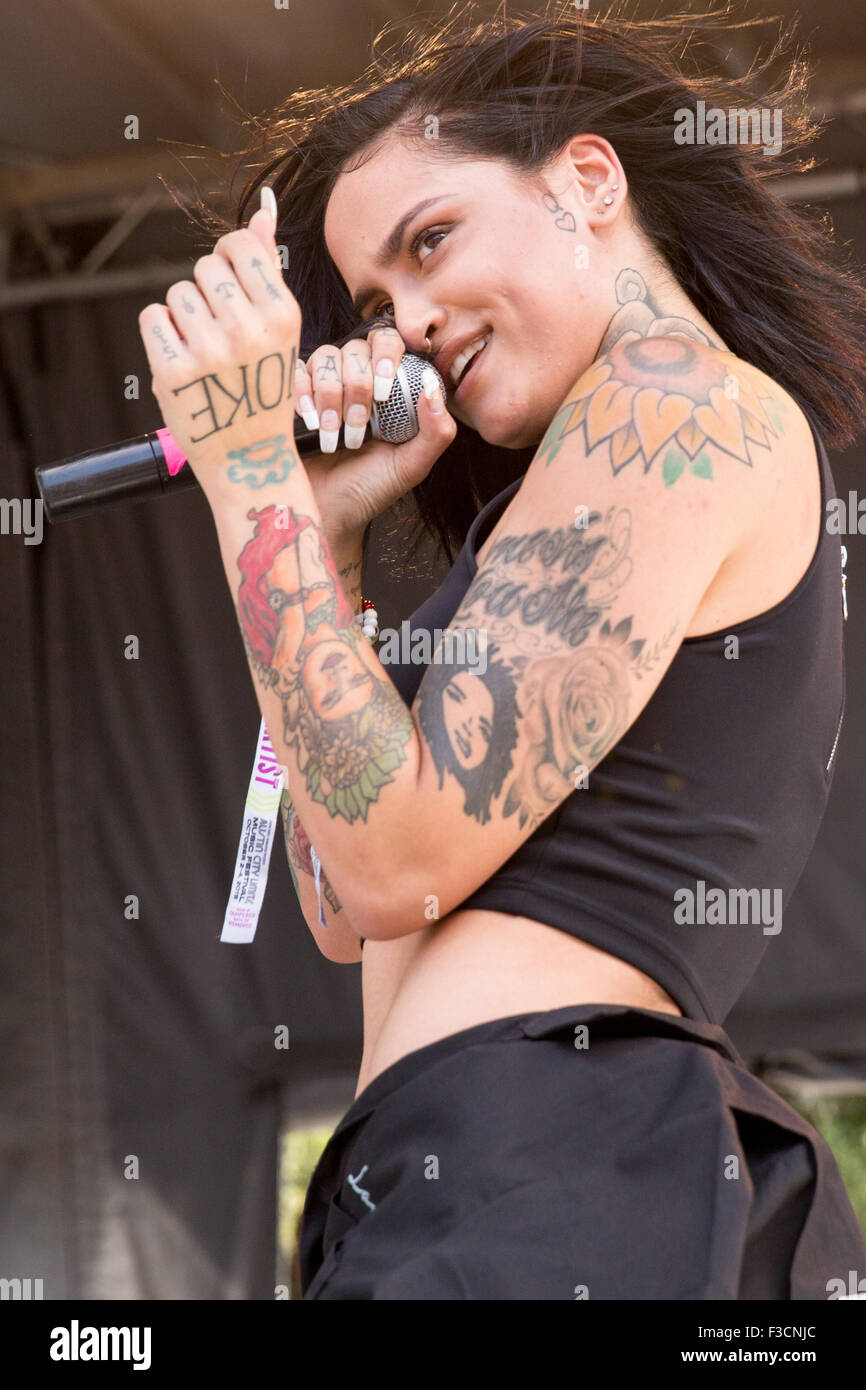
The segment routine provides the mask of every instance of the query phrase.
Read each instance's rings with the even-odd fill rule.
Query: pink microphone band
[[[187,461],[170,432],[167,428],[161,428],[155,432],[160,443],[169,473],[173,476],[182,468]]]

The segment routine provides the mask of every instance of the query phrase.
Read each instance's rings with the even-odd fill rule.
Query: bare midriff
[[[379,1074],[408,1053],[456,1032],[490,1020],[582,1003],[618,1003],[681,1016],[682,1011],[656,981],[625,961],[563,931],[532,919],[485,909],[457,910],[419,932],[390,941],[366,940],[363,953],[364,1049],[356,1096]]]

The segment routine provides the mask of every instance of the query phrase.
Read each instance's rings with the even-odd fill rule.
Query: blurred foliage
[[[866,1097],[838,1099],[824,1099],[807,1103],[786,1095],[789,1104],[814,1125],[827,1142],[835,1157],[862,1229],[866,1236]]]
[[[300,1218],[303,1208],[306,1191],[318,1160],[339,1118],[332,1125],[287,1131],[282,1137],[279,1186],[278,1225],[278,1250],[281,1263],[291,1274],[290,1283],[292,1299],[300,1299],[296,1254]]]

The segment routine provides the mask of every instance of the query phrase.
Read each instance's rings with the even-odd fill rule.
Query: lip
[[[453,398],[456,403],[461,403],[467,388],[471,389],[470,384],[474,382],[479,365],[485,357],[492,340],[492,335],[483,349],[475,355],[469,368],[461,380],[454,394]]]
[[[450,384],[450,369],[459,354],[472,343],[493,330],[488,327],[482,330],[453,339],[446,343],[434,357],[433,364],[440,373],[444,380]]]
[[[328,655],[322,663],[322,669],[326,669],[338,663],[343,659],[340,653],[333,653]]]

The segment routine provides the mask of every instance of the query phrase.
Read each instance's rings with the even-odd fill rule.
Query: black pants
[[[866,1245],[830,1149],[815,1129],[747,1070],[720,1026],[620,1005],[581,1005],[500,1019],[465,1029],[407,1055],[375,1078],[347,1111],[323,1153],[308,1188],[301,1230],[301,1275],[303,1299],[679,1299],[827,1299],[829,1280],[866,1274]]]

